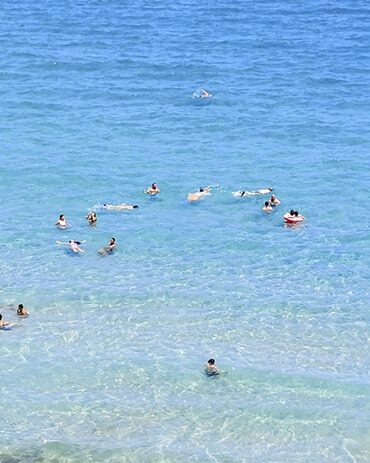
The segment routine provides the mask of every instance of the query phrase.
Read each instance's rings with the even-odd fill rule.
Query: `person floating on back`
[[[137,205],[129,205],[122,203],[124,204],[115,205],[105,204],[102,206],[104,209],[113,210],[131,210],[139,208],[139,206]]]
[[[59,228],[65,229],[67,226],[71,226],[70,225],[66,220],[64,214],[61,214],[58,221],[57,221],[55,225]]]
[[[72,240],[68,241],[70,242],[64,242],[56,241],[57,244],[68,245],[69,245],[71,250],[75,253],[80,253],[78,252],[84,253],[85,251],[79,247],[80,245],[85,243],[86,241],[87,240],[81,241],[83,242]]]
[[[0,314],[0,329],[3,329],[9,326],[9,322],[4,320],[3,322],[2,318],[2,314]]]
[[[157,194],[161,191],[160,190],[155,182],[148,189],[144,191],[144,193],[152,195],[152,196]]]

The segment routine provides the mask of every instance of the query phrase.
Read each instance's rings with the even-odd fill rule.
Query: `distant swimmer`
[[[204,89],[200,89],[200,92],[202,92],[199,96],[199,97],[204,98],[208,98],[212,97],[212,94],[210,94],[206,91]]]
[[[58,227],[63,229],[70,225],[66,220],[64,215],[62,214],[61,214],[58,221],[57,221],[55,225]]]
[[[270,206],[274,207],[280,204],[280,202],[276,197],[274,193],[273,195],[272,193],[271,198],[269,201]]]
[[[149,194],[153,196],[159,193],[160,191],[156,183],[153,183],[149,188],[144,191],[144,193]]]
[[[232,194],[236,197],[251,196],[270,193],[273,189],[274,188],[268,187],[270,188],[260,189],[256,191],[248,191],[246,190],[233,192]]]
[[[272,206],[270,205],[269,201],[266,201],[264,206],[262,207],[262,211],[266,213],[269,213],[273,211],[274,210]]]
[[[116,242],[115,238],[111,238],[109,244],[105,248],[98,251],[99,254],[103,255],[107,255],[113,252],[116,247]]]
[[[26,310],[24,308],[23,304],[19,304],[17,310],[17,315],[22,318],[24,318],[28,316],[28,314]]]
[[[86,217],[86,219],[89,223],[90,224],[95,224],[97,221],[97,216],[95,211],[91,211],[91,213],[90,211]]]
[[[105,204],[102,206],[104,209],[113,210],[131,210],[139,208],[139,206],[137,205],[129,205],[122,203],[124,204],[117,205],[113,205]]]
[[[84,250],[80,248],[80,245],[85,243],[87,241],[85,240],[80,242],[80,241],[71,240],[68,242],[64,242],[56,241],[57,244],[68,245],[69,245],[71,250],[75,253],[79,253],[79,252],[83,253],[85,252]]]
[[[193,193],[189,193],[187,199],[189,201],[196,201],[200,199],[206,197],[204,196],[210,195],[211,187],[209,186],[205,188],[200,188],[197,192]]]
[[[226,372],[218,368],[215,364],[215,359],[211,358],[212,359],[209,359],[205,367],[205,371],[208,376],[215,376]]]

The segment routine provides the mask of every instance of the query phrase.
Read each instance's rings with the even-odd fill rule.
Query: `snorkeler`
[[[23,304],[19,304],[17,310],[17,315],[22,318],[24,318],[28,316],[28,314],[26,310],[24,308]]]
[[[115,238],[111,238],[109,244],[105,248],[98,251],[98,253],[102,255],[106,255],[112,253],[115,248],[116,250],[116,245]]]
[[[61,214],[58,221],[57,221],[55,225],[58,227],[63,229],[70,225],[66,220],[64,215],[62,214]]]
[[[213,376],[221,374],[226,372],[218,368],[215,364],[215,359],[211,358],[212,359],[209,359],[205,367],[205,371],[208,376]]]
[[[254,191],[248,191],[246,190],[233,192],[232,194],[237,197],[248,196],[250,196],[262,194],[267,194],[269,193],[274,189],[270,187],[269,188],[261,189]]]
[[[273,211],[273,207],[270,205],[269,201],[266,201],[263,207],[262,206],[262,211],[268,213]]]
[[[71,250],[75,253],[80,253],[78,252],[84,253],[85,251],[79,247],[80,245],[85,243],[86,241],[87,240],[81,241],[83,242],[72,240],[71,240],[68,242],[61,242],[57,240],[56,243],[58,244],[69,245]]]
[[[205,188],[200,188],[197,192],[188,194],[187,199],[189,201],[196,201],[208,195],[210,195],[211,187],[209,186]]]
[[[276,197],[274,193],[273,195],[272,193],[271,198],[269,201],[270,206],[274,207],[280,204],[280,202]]]
[[[124,203],[123,204],[117,205],[104,204],[102,207],[105,209],[112,210],[131,210],[139,208],[139,206],[137,205],[128,205]]]
[[[152,195],[155,195],[160,192],[160,189],[158,187],[156,183],[152,183],[151,187],[150,187],[146,190],[144,190],[144,193]]]
[[[86,217],[86,220],[90,221],[89,222],[89,224],[93,224],[97,222],[97,216],[95,211],[91,211],[91,213],[90,211]]]

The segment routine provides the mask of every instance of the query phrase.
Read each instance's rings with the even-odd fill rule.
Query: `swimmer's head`
[[[199,189],[200,192],[204,192],[204,189],[202,188]]]
[[[103,207],[106,207],[107,205],[108,204],[104,204]]]
[[[134,205],[133,208],[136,209],[140,207],[138,205]]]
[[[156,183],[153,183],[152,186],[153,189],[156,189],[157,186]]]
[[[275,201],[276,197],[275,194],[272,194],[271,196],[271,200]]]
[[[295,211],[294,210],[290,210],[290,215],[294,215]]]
[[[270,187],[269,186],[268,190],[271,191],[274,189]]]
[[[0,322],[2,319],[2,314],[0,314]]]
[[[114,244],[115,242],[115,238],[111,238],[110,240],[110,244]]]
[[[71,244],[75,243],[75,241],[73,240],[69,240],[70,245]]]
[[[59,219],[62,220],[66,219],[65,218],[64,214],[61,214]]]
[[[299,214],[298,211],[295,211],[294,214],[297,218]]]
[[[267,200],[265,203],[266,208],[268,205],[269,207],[269,202]]]
[[[215,363],[215,359],[212,358],[208,360],[208,364],[210,365],[214,365]]]
[[[18,309],[23,309],[24,308],[23,304],[19,304],[18,307]]]

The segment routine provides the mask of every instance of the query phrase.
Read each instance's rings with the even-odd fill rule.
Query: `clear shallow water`
[[[200,5],[191,2],[124,5],[119,2],[3,2],[0,12],[1,174],[1,304],[23,302],[32,315],[9,332],[0,332],[2,371],[0,384],[1,462],[288,462],[368,462],[370,457],[369,410],[369,226],[364,210],[368,191],[369,115],[369,9],[366,2],[340,3],[241,2]],[[265,197],[234,199],[230,192],[240,188],[255,189],[272,185],[282,205],[270,216],[259,212]],[[98,211],[98,226],[90,229],[83,218],[96,203],[139,203],[139,211]],[[281,215],[293,206],[309,218],[306,226],[297,230],[284,228]],[[223,378],[205,378],[201,369],[210,355],[229,373]],[[186,194],[208,184],[220,185],[200,204],[186,204]],[[71,256],[56,240],[87,239],[84,256]],[[96,252],[114,235],[119,245],[115,255],[102,259]],[[163,193],[150,200],[141,191],[156,180]],[[190,95],[201,86],[215,95],[211,100],[193,100]],[[52,227],[61,212],[73,226],[65,232]],[[11,309],[2,309],[5,320],[17,321]]]

